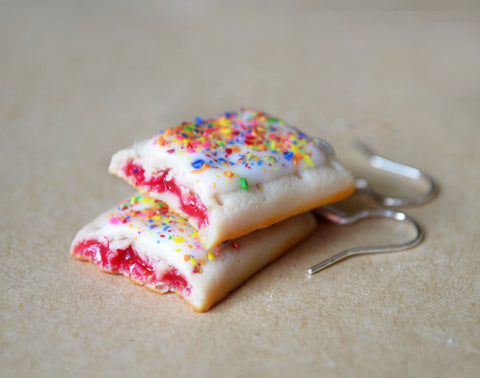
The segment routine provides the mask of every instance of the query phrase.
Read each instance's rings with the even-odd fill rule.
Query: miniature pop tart
[[[314,216],[309,212],[288,219],[263,230],[259,230],[236,240],[230,240],[207,252],[197,240],[197,231],[187,223],[185,219],[169,211],[167,206],[159,200],[139,195],[121,203],[118,207],[101,215],[78,232],[72,244],[70,252],[74,258],[94,262],[101,271],[126,275],[134,282],[145,286],[160,293],[175,292],[182,297],[198,312],[206,311],[245,281],[253,274],[301,241],[313,232],[316,224]]]
[[[212,119],[200,119],[161,131],[151,139],[137,143],[130,148],[117,152],[112,158],[109,168],[110,172],[124,179],[142,193],[165,202],[173,211],[186,218],[198,231],[198,238],[205,249],[210,249],[229,239],[236,238],[290,217],[323,205],[341,200],[353,193],[355,189],[354,177],[336,159],[332,150],[318,140],[310,137],[281,120],[262,112],[250,109],[241,109],[235,112],[229,112]]]

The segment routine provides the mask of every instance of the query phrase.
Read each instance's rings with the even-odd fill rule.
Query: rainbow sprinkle
[[[247,181],[246,179],[242,177],[241,179],[240,177],[241,186],[243,190],[248,190],[248,186]]]
[[[258,183],[266,180],[268,175],[271,179],[301,169],[307,169],[323,161],[323,155],[313,139],[281,120],[263,112],[252,109],[243,108],[238,111],[224,113],[217,117],[208,119],[197,117],[194,122],[185,122],[178,126],[161,131],[152,138],[152,144],[162,148],[167,154],[175,154],[181,160],[190,167],[190,173],[198,175],[209,174],[222,179],[212,182],[210,186],[218,190],[217,185],[228,186],[234,184],[239,188],[246,190]]]
[[[123,202],[117,207],[116,211],[108,215],[108,221],[110,225],[120,227],[128,225],[136,234],[135,240],[139,237],[152,237],[156,244],[163,244],[174,253],[184,253],[184,260],[191,263],[193,273],[201,273],[204,265],[210,261],[213,261],[220,254],[222,249],[226,244],[230,243],[233,248],[238,248],[238,243],[226,241],[219,247],[210,251],[205,251],[197,239],[198,231],[194,229],[187,223],[186,219],[170,212],[166,204],[158,200],[148,197],[140,195],[136,195]]]

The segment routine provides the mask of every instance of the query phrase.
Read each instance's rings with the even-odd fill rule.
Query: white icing
[[[198,121],[160,132],[151,139],[135,146],[135,155],[140,156],[140,161],[143,166],[146,180],[163,169],[171,169],[170,175],[174,176],[176,181],[192,189],[203,198],[213,198],[214,194],[231,192],[243,189],[241,177],[246,181],[248,188],[274,180],[282,176],[328,163],[327,154],[309,137],[282,121],[250,109],[244,109],[234,113],[229,113],[210,120]],[[249,146],[247,135],[253,135],[253,143]],[[209,124],[214,126],[215,132],[208,134]],[[202,162],[209,165],[207,169],[201,169]]]
[[[78,235],[80,239],[86,240],[92,237],[106,245],[112,250],[125,249],[131,245],[134,245],[136,252],[158,262],[164,261],[166,253],[183,274],[198,273],[202,271],[202,267],[221,253],[222,246],[209,252],[202,247],[197,238],[197,231],[189,225],[185,219],[170,212],[164,213],[165,205],[160,201],[142,196],[134,196],[129,200],[122,203],[115,211],[111,211],[97,218],[90,229],[93,234]]]

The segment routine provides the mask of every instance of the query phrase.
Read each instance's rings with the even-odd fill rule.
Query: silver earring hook
[[[414,238],[403,243],[374,246],[355,247],[339,253],[308,269],[308,273],[311,275],[333,264],[351,256],[372,253],[381,253],[399,251],[409,249],[417,245],[422,241],[424,234],[420,225],[412,218],[403,212],[398,211],[386,208],[370,209],[360,211],[350,216],[336,208],[331,206],[324,206],[315,210],[315,213],[337,224],[344,225],[349,225],[364,219],[381,217],[409,223],[415,229],[416,233]],[[425,182],[428,186],[427,193],[412,197],[394,197],[382,195],[374,190],[368,183],[366,179],[360,178],[356,179],[356,186],[357,192],[363,191],[370,195],[373,199],[385,206],[419,205],[433,198],[438,193],[438,186],[431,176],[424,172],[416,168],[399,163],[383,157],[375,153],[366,145],[357,139],[355,145],[367,158],[371,166],[395,174],[405,177]],[[326,142],[320,139],[315,139],[316,143],[322,148],[329,157],[336,156],[333,148]]]
[[[394,197],[383,195],[374,190],[368,183],[366,179],[362,178],[356,179],[356,186],[357,190],[366,192],[376,201],[386,206],[394,206],[417,205],[423,204],[434,197],[438,191],[438,186],[433,178],[425,172],[419,169],[390,160],[377,154],[369,147],[358,139],[355,139],[355,147],[367,157],[371,166],[397,175],[425,182],[429,189],[423,194],[411,197]]]
[[[351,256],[372,253],[381,253],[405,250],[413,247],[419,244],[423,238],[423,231],[419,224],[414,219],[402,212],[384,208],[363,210],[350,216],[339,210],[330,206],[324,206],[315,210],[316,213],[337,224],[344,225],[349,225],[361,220],[369,218],[376,218],[380,217],[393,219],[398,221],[410,223],[416,230],[416,236],[412,239],[406,242],[397,244],[391,244],[376,246],[357,247],[346,250],[335,255],[310,268],[307,272],[311,275],[335,263]]]
[[[394,161],[381,156],[376,153],[357,138],[354,141],[354,145],[368,160],[372,167],[394,174],[426,183],[428,188],[426,192],[417,196],[409,197],[397,197],[387,196],[379,193],[370,186],[366,178],[356,178],[356,187],[357,191],[362,191],[367,193],[376,201],[386,206],[391,206],[420,205],[432,199],[438,192],[438,186],[434,179],[427,173],[419,169],[403,164]],[[316,144],[326,153],[328,157],[335,157],[335,151],[329,143],[319,138],[314,138]]]

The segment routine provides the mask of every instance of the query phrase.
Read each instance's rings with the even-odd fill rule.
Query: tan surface
[[[147,3],[140,5],[98,5],[89,1],[60,5],[50,1],[40,5],[1,2],[0,9],[0,211],[0,287],[0,376],[69,376],[106,374],[116,375],[193,376],[311,375],[402,376],[477,376],[480,372],[480,259],[479,255],[480,133],[480,14],[465,2],[459,3],[464,12],[405,12],[319,13],[320,8],[303,1],[300,6],[263,7],[196,2],[187,9]],[[243,105],[260,107],[332,142],[342,157],[351,156],[345,142],[356,135],[387,156],[424,168],[441,182],[441,196],[425,206],[407,210],[427,229],[426,241],[411,252],[354,258],[309,278],[304,270],[323,258],[352,245],[380,240],[385,231],[405,235],[404,228],[374,220],[348,229],[323,223],[314,237],[261,272],[207,314],[196,314],[175,295],[159,296],[120,277],[100,273],[94,266],[70,259],[67,249],[77,229],[130,193],[132,189],[107,173],[109,158],[117,150],[150,135],[162,126],[213,114]],[[448,2],[441,2],[440,9],[452,9]]]

